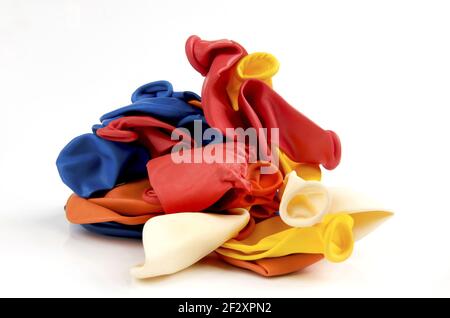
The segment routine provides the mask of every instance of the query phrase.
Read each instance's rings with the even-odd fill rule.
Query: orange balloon
[[[320,254],[294,254],[286,256],[274,258],[268,258],[252,261],[245,261],[232,258],[216,253],[223,261],[234,266],[250,270],[260,275],[268,277],[275,276],[279,276],[299,271],[319,261],[324,257]]]
[[[150,204],[142,199],[143,192],[149,188],[151,183],[145,179],[120,185],[106,193],[105,197],[85,199],[73,194],[69,198],[66,205],[66,214],[67,218],[71,223],[80,224],[85,224],[107,222],[115,222],[128,225],[134,225],[143,224],[152,217],[158,215],[163,214],[161,206],[157,204]]]

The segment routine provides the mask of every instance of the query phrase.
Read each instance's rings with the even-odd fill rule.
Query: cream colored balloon
[[[146,222],[143,231],[143,242],[145,253],[145,263],[131,269],[131,274],[137,278],[147,278],[175,273],[184,269],[190,266],[215,250],[228,240],[236,236],[247,224],[249,220],[249,212],[244,209],[231,209],[227,214],[200,212],[193,213],[189,212],[170,214],[155,217]]]
[[[383,207],[371,198],[365,195],[347,188],[327,187],[317,181],[306,181],[299,177],[294,170],[285,177],[285,181],[281,191],[280,214],[280,218],[288,225],[294,227],[305,227],[312,226],[320,222],[326,214],[346,213],[351,215],[355,222],[353,231],[356,240],[360,239],[373,230],[384,221],[393,214],[390,210]]]
[[[297,176],[296,172],[292,170],[285,178],[285,185],[282,191],[282,197],[279,210],[281,219],[287,224],[293,227],[309,227],[319,223],[328,212],[330,208],[331,201],[331,197],[327,188],[321,183],[317,181],[306,181]]]

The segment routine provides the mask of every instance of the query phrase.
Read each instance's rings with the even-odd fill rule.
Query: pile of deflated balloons
[[[62,180],[74,193],[69,197],[65,209],[68,220],[93,232],[106,235],[142,239],[145,251],[145,262],[130,271],[135,278],[146,278],[175,273],[188,267],[214,252],[226,263],[266,276],[276,276],[298,271],[323,259],[333,262],[342,262],[351,256],[355,242],[393,214],[360,194],[346,189],[328,187],[322,183],[320,165],[330,170],[339,164],[341,153],[340,141],[336,133],[321,128],[290,105],[272,89],[272,77],[278,72],[279,64],[275,57],[267,53],[248,54],[242,46],[231,40],[206,41],[192,35],[186,42],[186,53],[191,66],[205,77],[201,96],[189,91],[176,92],[168,81],[153,82],[139,87],[132,95],[130,104],[103,115],[90,133],[76,137],[61,152],[57,160],[57,167]]]

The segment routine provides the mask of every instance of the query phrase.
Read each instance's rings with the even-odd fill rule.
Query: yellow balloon
[[[298,176],[305,180],[310,180],[321,181],[321,170],[319,165],[313,164],[300,163],[296,162],[289,158],[287,154],[285,154],[282,150],[278,148],[277,150],[279,162],[279,166],[280,170],[283,174],[285,176],[291,172],[295,170]]]
[[[238,101],[238,97],[241,85],[246,79],[258,79],[264,81],[267,85],[272,86],[272,77],[279,71],[279,62],[272,54],[258,52],[247,55],[238,62],[234,72],[231,77],[226,89],[234,110],[239,110]]]
[[[344,213],[326,215],[322,222],[311,227],[301,228],[293,228],[288,226],[278,217],[274,217],[258,224],[257,227],[250,237],[241,241],[231,240],[222,245],[216,252],[226,256],[242,260],[254,260],[271,257],[278,257],[296,253],[323,254],[327,260],[334,262],[341,262],[345,260],[352,254],[354,242],[352,229],[354,223],[352,217]]]
[[[343,188],[326,187],[317,181],[306,181],[297,176],[296,172],[292,171],[286,177],[283,185],[280,190],[280,216],[273,217],[258,223],[250,236],[242,241],[231,240],[222,245],[217,252],[226,256],[242,260],[254,260],[271,257],[278,257],[298,253],[323,254],[329,261],[340,262],[348,258],[352,253],[354,241],[362,238],[393,214],[371,199],[359,193]]]

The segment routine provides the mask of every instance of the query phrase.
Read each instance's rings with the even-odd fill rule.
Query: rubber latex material
[[[241,241],[231,240],[226,243],[216,251],[221,254],[232,258],[244,260],[254,260],[271,257],[278,257],[296,253],[323,254],[328,261],[335,262],[341,262],[347,259],[351,254],[353,250],[353,236],[352,229],[354,221],[348,214],[340,213],[325,216],[323,222],[312,227],[304,228],[288,228],[278,221],[279,217],[274,217],[258,224],[252,234],[246,239]]]
[[[126,225],[114,222],[105,222],[103,223],[81,224],[82,227],[91,232],[102,235],[118,237],[138,239],[142,239],[143,224],[139,225]],[[256,224],[254,218],[250,217],[250,219],[246,226],[233,238],[237,240],[242,240],[250,236],[254,229]]]
[[[314,264],[323,259],[323,255],[317,254],[295,254],[274,258],[268,258],[252,261],[245,261],[228,257],[217,253],[221,259],[231,265],[249,270],[266,277],[280,276],[296,272],[305,269],[305,268]]]
[[[144,198],[147,202],[160,202],[165,212],[170,213],[189,211],[202,211],[206,209],[219,210],[241,207],[248,207],[256,205],[272,204],[275,195],[283,180],[281,173],[277,170],[272,174],[261,174],[261,167],[268,163],[247,163],[248,157],[245,151],[240,147],[234,146],[230,148],[228,144],[211,144],[203,148],[191,149],[191,158],[199,158],[203,155],[202,163],[180,163],[174,162],[171,154],[150,160],[147,166],[152,189],[145,193]],[[220,152],[229,158],[236,158],[229,163],[221,163],[213,162],[212,154],[216,154]],[[175,180],[169,183],[168,180]]]
[[[243,82],[248,79],[258,79],[264,82],[269,86],[272,87],[272,77],[279,71],[279,62],[274,56],[268,53],[257,52],[248,55],[242,58],[237,64],[234,70],[231,74],[230,80],[227,86],[227,92],[231,102],[232,106],[235,111],[239,110],[238,99],[240,88]]]
[[[62,180],[71,190],[81,197],[90,197],[111,189],[118,184],[141,178],[146,176],[146,163],[150,158],[148,152],[144,147],[134,144],[114,143],[97,137],[93,134],[86,134],[75,138],[62,150],[57,159],[57,167]],[[174,126],[190,128],[194,120],[202,120],[204,129],[208,128],[201,108],[192,105],[199,105],[200,97],[192,92],[174,92],[171,83],[164,81],[158,81],[143,85],[132,94],[132,104],[118,109],[106,114],[101,117],[102,124],[93,126],[94,133],[119,117],[139,114],[152,116]],[[204,141],[205,145],[209,141]]]
[[[247,53],[243,47],[234,41],[226,40],[210,41],[202,40],[195,35],[188,38],[186,45],[186,55],[191,65],[202,75],[206,77],[202,89],[202,106],[206,118],[211,127],[217,128],[224,134],[226,128],[239,127],[244,127],[238,112],[233,111],[226,89],[236,65]]]
[[[281,150],[277,149],[278,153],[279,165],[280,170],[284,176],[293,171],[295,171],[302,179],[306,180],[310,180],[321,181],[321,170],[319,165],[313,164],[305,164],[296,162],[292,160]]]
[[[66,206],[66,214],[67,218],[71,223],[80,224],[84,224],[110,222],[115,222],[130,225],[144,224],[149,218],[162,213],[162,207],[157,204],[150,204],[142,199],[142,193],[150,187],[149,181],[145,179],[118,186],[107,193],[104,197],[87,199],[79,197],[75,194],[71,195],[68,200]]]
[[[194,100],[192,100],[188,102],[189,104],[198,108],[202,109],[202,106],[200,101]]]
[[[218,252],[230,257],[241,259],[258,259],[268,257],[273,257],[281,251],[288,253],[295,251],[298,253],[306,253],[309,249],[299,251],[299,247],[297,239],[297,234],[300,238],[302,230],[310,231],[311,228],[293,228],[283,222],[281,218],[277,216],[263,221],[257,224],[252,234],[245,240],[239,242],[235,240],[226,243],[223,247],[229,248],[220,248]],[[336,188],[329,188],[331,195],[333,199],[328,214],[325,219],[347,212],[353,220],[353,237],[355,241],[363,238],[386,220],[393,215],[390,211],[380,208],[380,206],[365,196],[346,189]],[[259,250],[258,244],[263,238],[266,242],[270,241],[274,246],[278,244],[273,250],[268,249],[260,251],[260,254],[250,255],[250,258],[242,251]],[[317,247],[318,242],[314,241],[303,241],[302,244],[312,244]],[[345,236],[349,237],[348,233],[345,235],[345,226],[339,230],[344,232]],[[342,239],[341,245],[349,247]],[[321,224],[314,226],[317,228]]]
[[[182,213],[159,216],[151,219],[145,224],[143,232],[143,243],[145,251],[145,264],[132,268],[131,273],[135,278],[147,278],[175,273],[188,267],[212,252],[218,247],[231,238],[236,236],[247,224],[249,220],[249,214],[247,210],[243,209],[234,209],[227,212],[230,214],[204,213]]]
[[[306,181],[297,176],[296,172],[292,171],[285,178],[283,186],[280,190],[281,200],[279,210],[281,219],[287,224],[294,227],[308,227],[320,222],[327,213],[338,213],[343,212],[352,214],[355,213],[372,213],[374,216],[386,213],[390,216],[390,212],[385,209],[368,197],[348,189],[327,187],[316,181]]]
[[[322,218],[330,211],[331,196],[327,188],[321,183],[317,181],[306,181],[297,176],[296,172],[292,171],[285,178],[285,184],[279,193],[282,195],[280,205],[280,217],[285,223],[293,227],[309,227],[321,222]]]
[[[237,235],[238,236],[232,237],[237,240],[239,240],[237,241],[243,240],[250,236],[254,230],[256,226],[256,224],[255,220],[251,215],[247,224]]]
[[[203,112],[199,108],[192,105],[196,101],[200,101],[200,97],[196,94],[188,91],[184,92],[174,92],[172,84],[166,81],[156,81],[144,85],[140,87],[133,93],[131,98],[132,104],[127,106],[122,107],[101,116],[100,120],[102,123],[122,116],[147,115],[155,118],[175,126],[179,126],[179,122],[189,116],[195,116],[191,118],[203,119]]]
[[[147,175],[146,164],[150,158],[147,150],[142,146],[134,144],[126,144],[113,142],[100,138],[93,134],[85,134],[75,138],[63,148],[58,157],[56,163],[60,176],[64,183],[74,192],[81,197],[89,197],[100,192],[110,190],[117,184],[144,177]]]
[[[128,143],[137,141],[147,148],[153,158],[169,153],[174,145],[180,142],[179,140],[181,140],[191,146],[193,142],[189,134],[175,127],[154,118],[146,116],[129,116],[127,117],[122,117],[112,121],[107,126],[97,130],[97,135],[103,138],[111,141]],[[171,139],[172,133],[181,139],[177,140]]]
[[[277,195],[276,197],[274,197],[273,201],[269,203],[260,205],[255,205],[251,206],[250,211],[251,216],[255,218],[258,221],[271,217],[275,214],[278,213],[279,207],[279,200]]]
[[[131,226],[125,225],[119,223],[111,222],[103,222],[105,223],[83,224],[80,226],[91,232],[98,234],[110,236],[137,239],[141,239],[142,235],[143,225],[135,225]]]
[[[248,80],[243,83],[239,99],[240,111],[248,126],[253,127],[258,129],[267,128],[267,139],[271,141],[271,128],[279,128],[279,148],[294,161],[302,163],[317,164],[321,164],[328,169],[333,169],[339,164],[341,156],[341,147],[339,137],[332,131],[324,130],[317,125],[290,105],[279,95],[262,81],[256,80]]]
[[[279,128],[280,141],[279,148],[296,162],[315,164],[321,164],[328,169],[333,169],[340,163],[341,149],[339,138],[334,132],[324,130],[294,108],[262,81],[254,79],[246,80],[241,86],[238,100],[239,106],[239,112],[233,111],[226,89],[234,70],[236,63],[247,54],[244,48],[235,42],[226,40],[212,41],[205,41],[196,36],[191,36],[186,42],[186,53],[189,61],[194,68],[206,77],[202,89],[202,105],[206,119],[210,126],[219,129],[225,136],[226,128],[241,127],[267,128],[269,141],[271,138],[271,128]],[[263,141],[261,146],[265,146]]]
[[[329,190],[332,198],[329,213],[338,213],[338,211],[344,211],[352,216],[355,223],[353,231],[356,240],[360,240],[375,229],[394,214],[392,211],[385,208],[371,198],[361,193],[349,189],[343,188],[330,187]]]

